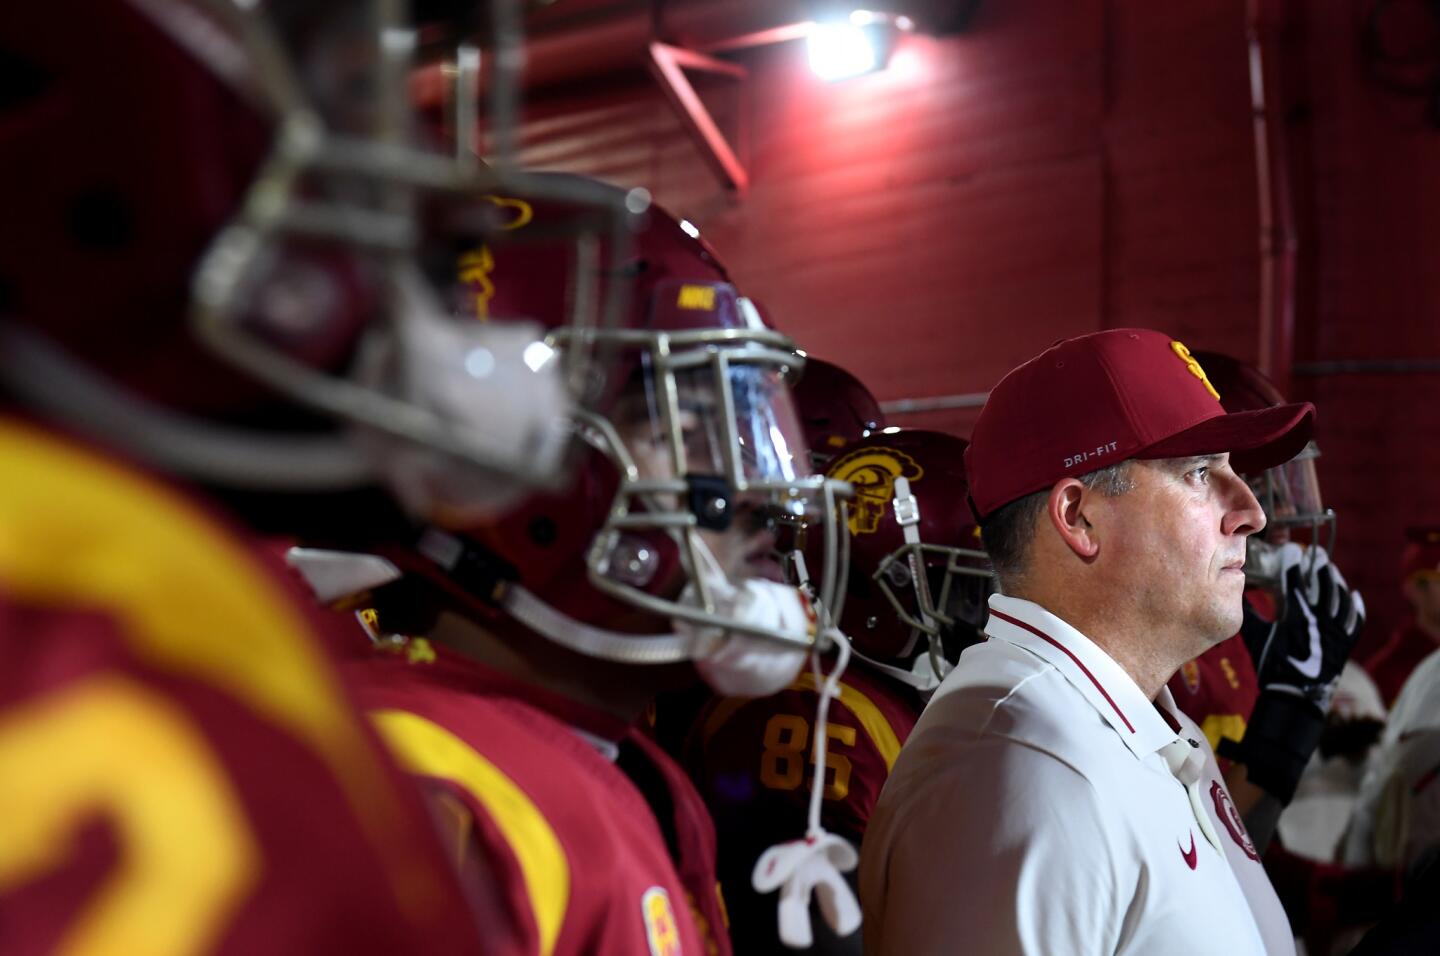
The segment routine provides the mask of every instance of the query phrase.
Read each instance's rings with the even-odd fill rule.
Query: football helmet
[[[1323,504],[1315,464],[1321,453],[1313,440],[1290,461],[1246,477],[1267,518],[1264,531],[1247,537],[1246,577],[1249,584],[1279,595],[1284,593],[1278,547],[1289,541],[1317,545],[1333,555],[1336,531],[1336,514]],[[1276,387],[1256,368],[1219,353],[1196,351],[1192,356],[1200,362],[1228,413],[1263,409],[1287,403]]]
[[[854,490],[845,514],[849,536],[847,579],[833,611],[857,655],[888,674],[922,690],[933,690],[965,647],[979,640],[995,578],[968,505],[963,456],[967,441],[945,433],[915,429],[876,434],[847,445],[833,458],[826,473],[831,480],[847,482]]]
[[[877,432],[886,426],[885,419],[878,403],[867,387],[848,371],[830,362],[807,357],[804,373],[795,389],[795,395],[811,456],[812,464],[817,470],[823,470],[839,448]]]
[[[0,387],[17,401],[164,468],[218,486],[247,491],[325,491],[368,483],[376,474],[370,450],[404,448],[431,473],[417,486],[446,487],[476,507],[500,507],[530,483],[557,483],[570,440],[566,370],[537,358],[542,328],[517,322],[457,322],[444,313],[443,291],[426,282],[417,257],[428,216],[450,202],[539,189],[518,171],[502,172],[420,143],[411,123],[405,85],[416,24],[394,20],[394,3],[260,3],[238,0],[94,0],[77,7],[13,4],[0,21],[0,56],[7,85],[0,107]],[[629,213],[611,191],[566,196],[601,211],[606,234]],[[579,295],[572,302],[576,324],[595,324],[606,308]],[[379,441],[354,442],[337,421]],[[417,502],[422,514],[455,501]]]
[[[568,323],[564,304],[574,291],[555,279],[555,265],[570,256],[571,216],[585,214],[564,203],[523,203],[503,195],[476,204],[476,214],[505,209],[515,227],[494,237],[470,233],[467,216],[453,215],[430,235],[444,237],[424,254],[434,282],[448,269],[451,310],[477,317],[495,311],[532,317],[551,327],[544,346],[562,354],[582,348],[594,357],[583,387],[591,406],[576,417],[587,450],[572,479],[561,492],[533,494],[499,517],[422,528],[411,541],[353,543],[390,562],[400,572],[427,579],[498,634],[519,628],[518,641],[533,631],[582,654],[629,663],[692,661],[718,691],[767,694],[789,683],[818,638],[817,620],[804,593],[787,583],[773,553],[777,528],[784,522],[805,522],[820,539],[834,540],[836,503],[846,488],[810,472],[805,442],[788,384],[805,359],[736,289],[709,246],[653,204],[636,216],[629,257],[616,269],[601,269],[609,254],[605,241],[590,250],[591,278],[602,298],[621,286],[627,306],[615,328]]]

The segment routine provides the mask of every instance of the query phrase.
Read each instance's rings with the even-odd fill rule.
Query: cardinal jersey
[[[747,952],[778,951],[775,896],[756,897],[749,882],[756,859],[771,845],[804,836],[813,770],[813,735],[818,695],[813,677],[805,672],[787,690],[768,698],[716,698],[700,711],[686,742],[685,764],[712,813],[720,840],[720,874],[733,911],[736,946]],[[859,844],[891,767],[918,717],[922,703],[911,689],[874,675],[859,664],[852,664],[841,681],[839,697],[831,701],[826,729],[827,750],[821,817],[826,829]]]
[[[1259,693],[1258,681],[1250,655],[1241,637],[1237,634],[1211,648],[1195,659],[1184,664],[1171,679],[1168,685],[1178,707],[1200,726],[1214,750],[1222,737],[1238,741],[1242,739]]]
[[[517,952],[529,954],[651,954],[655,956],[728,956],[730,949],[715,870],[715,836],[702,802],[679,768],[640,732],[543,691],[519,683],[438,646],[413,640],[353,665],[372,717],[402,764],[430,786],[437,806],[456,819],[454,854],[464,870],[466,859],[482,858],[493,882],[479,903],[483,912],[499,909]]]
[[[803,834],[812,771],[813,733],[818,696],[813,676],[804,672],[787,690],[768,698],[716,698],[700,714],[687,741],[685,763],[713,814],[723,839],[735,833],[755,833],[760,826],[774,829],[775,842]],[[827,829],[858,841],[900,748],[917,720],[921,704],[909,689],[869,673],[859,664],[850,666],[841,683],[839,697],[831,702],[827,724],[827,757],[821,820]]]
[[[7,955],[43,952],[181,954],[224,953],[451,953],[479,951],[477,937],[421,803],[386,759],[346,693],[314,628],[319,623],[284,569],[181,495],[137,472],[33,427],[0,419],[0,747],[0,930]]]

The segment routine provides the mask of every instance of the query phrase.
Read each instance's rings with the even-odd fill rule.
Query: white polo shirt
[[[1203,732],[1180,713],[1166,689],[1153,705],[1123,669],[1084,635],[1034,603],[996,595],[990,599],[989,640],[966,650],[926,708],[888,778],[864,839],[860,875],[866,954],[984,953],[989,954],[1295,954],[1294,943],[1282,908],[1235,811]]]

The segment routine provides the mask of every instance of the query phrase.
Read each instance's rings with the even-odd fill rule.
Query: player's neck
[[[446,612],[441,615],[429,637],[472,660],[521,681],[567,698],[583,706],[615,717],[627,724],[634,724],[659,692],[655,682],[667,668],[645,668],[596,660],[578,655],[537,635],[527,633],[522,639],[509,639],[462,616]]]

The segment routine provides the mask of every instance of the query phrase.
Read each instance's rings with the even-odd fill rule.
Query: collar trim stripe
[[[1028,631],[1039,637],[1060,650],[1075,663],[1109,704],[1132,735],[1136,730],[1108,693],[1087,667],[1065,646],[1029,623],[999,611],[992,607],[989,611],[991,615]]]

